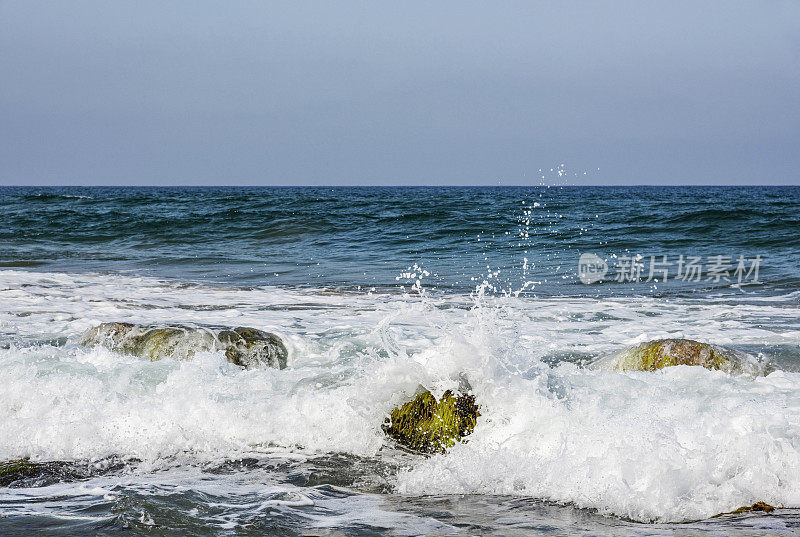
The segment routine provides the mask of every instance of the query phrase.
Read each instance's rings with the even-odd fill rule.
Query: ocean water
[[[28,459],[46,464],[37,474],[0,487],[0,535],[795,535],[800,533],[800,187],[645,187],[603,188],[542,186],[510,188],[0,188],[0,460]],[[221,353],[200,353],[192,359],[152,362],[77,343],[83,331],[104,321],[258,327],[280,335],[289,349],[288,368],[244,370],[227,362]],[[402,450],[382,434],[381,425],[391,409],[411,398],[420,385],[440,394],[467,381],[482,411],[474,433],[446,454],[427,457]],[[618,373],[592,368],[593,361],[637,343],[662,337],[686,337],[738,349],[762,363],[767,374],[755,378],[684,366],[653,372]],[[717,516],[758,500],[776,506],[776,512]]]

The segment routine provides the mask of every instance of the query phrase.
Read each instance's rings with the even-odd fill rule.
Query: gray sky
[[[0,0],[0,184],[538,184],[544,167],[548,183],[556,179],[548,170],[564,162],[571,184],[800,184],[800,5],[799,1],[529,2],[160,2],[45,2]]]

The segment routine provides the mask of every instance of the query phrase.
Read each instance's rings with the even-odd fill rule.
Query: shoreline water
[[[0,491],[0,530],[11,535],[37,528],[47,534],[112,533],[126,527],[136,533],[394,534],[602,534],[791,534],[798,522],[800,470],[800,301],[797,253],[793,221],[799,201],[757,197],[733,204],[748,209],[728,218],[695,191],[665,199],[690,204],[637,226],[642,236],[623,226],[666,200],[630,201],[601,220],[594,209],[623,202],[589,195],[543,198],[515,195],[485,207],[468,192],[454,211],[451,199],[410,200],[382,216],[386,204],[351,197],[319,200],[315,194],[274,211],[272,194],[262,192],[257,201],[204,199],[167,189],[151,214],[138,215],[153,198],[88,200],[74,197],[41,202],[11,198],[2,191],[4,262],[44,261],[31,269],[0,268],[0,371],[7,385],[0,393],[0,458],[67,462],[67,468]],[[200,353],[191,360],[148,362],[99,347],[83,348],[76,342],[86,329],[105,321],[254,327],[278,334],[288,344],[288,368],[241,370],[216,352]],[[764,254],[763,283],[740,290],[722,282],[676,282],[651,291],[654,282],[582,284],[575,275],[579,249],[603,241],[599,252],[685,253]],[[448,453],[427,458],[399,451],[380,431],[384,417],[422,385],[438,393],[456,388],[464,375],[483,406],[473,435]],[[680,336],[725,346],[771,361],[778,370],[756,380],[684,365],[656,372],[615,373],[585,367],[598,358],[645,340]],[[777,506],[777,512],[707,518],[758,501]],[[440,212],[408,218],[408,207],[429,204]],[[553,279],[514,295],[523,281]],[[297,230],[299,225],[322,219],[326,225]],[[86,261],[102,249],[104,258],[94,265]],[[296,264],[306,254],[321,265]],[[265,269],[250,277],[255,257]],[[658,228],[667,220],[680,230]],[[388,188],[390,201],[403,196]],[[534,268],[522,269],[526,256]]]

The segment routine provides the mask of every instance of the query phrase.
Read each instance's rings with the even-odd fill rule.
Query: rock
[[[460,393],[454,394],[450,391],[445,392],[439,401],[429,391],[425,390],[411,401],[393,410],[382,427],[384,432],[404,446],[412,450],[425,453],[443,453],[472,432],[476,424],[477,418],[480,414],[474,396]]]
[[[4,461],[0,461],[0,487],[25,488],[45,486],[60,482],[66,482],[86,479],[93,476],[121,470],[125,467],[124,463],[117,458],[106,459],[102,461],[82,462],[52,461],[35,462],[26,458]]]
[[[679,365],[701,366],[711,370],[720,370],[730,374],[746,373],[756,375],[763,374],[763,367],[751,356],[734,350],[687,339],[664,339],[646,342],[613,355],[599,360],[595,363],[595,367],[619,371],[654,371],[667,367]]]
[[[0,486],[6,487],[25,486],[40,486],[64,480],[76,479],[82,476],[67,463],[59,461],[43,462],[32,462],[28,459],[17,459],[0,462]]]
[[[736,514],[744,512],[764,512],[769,513],[774,511],[774,507],[764,502],[759,501],[750,506],[744,506],[737,509],[730,514]]]
[[[7,486],[21,479],[37,476],[41,471],[40,469],[41,465],[36,463],[32,463],[24,459],[15,460],[0,462],[0,486]]]
[[[750,512],[755,512],[772,513],[775,509],[774,507],[764,502],[760,501],[750,506],[744,506],[737,509],[733,511],[719,514],[712,517],[713,518],[729,515],[745,513]]]
[[[133,355],[153,361],[168,357],[181,360],[190,358],[197,352],[223,350],[229,362],[248,368],[264,367],[285,368],[288,354],[287,349],[278,336],[253,328],[238,327],[231,330],[178,325],[158,326],[143,326],[126,323],[112,322],[102,324],[85,332],[79,343],[84,346],[101,345],[117,352]]]
[[[287,364],[288,351],[282,341],[277,335],[252,328],[238,327],[231,330],[223,330],[217,334],[218,341],[226,345],[225,354],[229,362],[248,368],[259,367],[272,367],[284,370]]]

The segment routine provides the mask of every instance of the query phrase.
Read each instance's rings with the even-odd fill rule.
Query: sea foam
[[[0,271],[1,331],[15,335],[0,353],[0,371],[5,387],[0,393],[0,454],[3,459],[30,457],[35,460],[90,460],[113,456],[155,462],[167,459],[206,462],[281,451],[287,454],[340,453],[385,458],[390,444],[379,427],[392,408],[410,398],[421,384],[437,394],[468,385],[481,406],[481,416],[469,440],[442,456],[412,458],[392,480],[393,489],[405,495],[478,493],[516,495],[554,501],[641,521],[682,521],[700,519],[758,501],[786,507],[800,506],[800,373],[782,369],[755,379],[681,365],[652,373],[599,371],[583,366],[597,356],[655,337],[689,337],[726,345],[778,345],[800,341],[796,308],[778,303],[754,303],[733,309],[724,303],[638,299],[561,299],[487,298],[478,306],[469,297],[393,295],[205,287],[139,278]],[[111,320],[253,326],[282,334],[291,349],[287,370],[244,370],[226,362],[221,353],[200,352],[191,360],[148,362],[100,348],[77,345],[78,334],[98,322]]]

